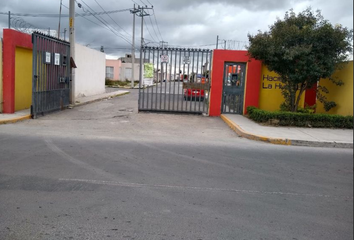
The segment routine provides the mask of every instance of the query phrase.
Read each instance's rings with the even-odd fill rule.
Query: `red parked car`
[[[196,89],[184,89],[184,98],[185,100],[189,100],[193,99],[203,101],[205,94],[204,95],[204,90]]]
[[[184,89],[184,99],[187,100],[193,99],[203,101],[205,96],[205,93],[203,89]],[[195,77],[194,82],[204,84],[206,83],[207,79],[206,77],[200,74],[197,74]],[[188,80],[185,81],[188,82]]]

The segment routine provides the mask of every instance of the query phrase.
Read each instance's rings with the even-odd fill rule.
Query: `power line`
[[[78,15],[76,16],[80,16],[89,21],[92,23],[93,23],[101,27],[103,27],[101,25],[87,18],[81,14],[75,12],[75,16]],[[63,6],[68,9],[70,9],[68,7],[63,4],[61,5]]]
[[[24,17],[45,17],[52,18],[50,17],[56,18],[60,16],[61,15],[56,13],[50,14],[52,13],[48,13],[40,14],[42,13],[37,14],[25,13],[12,13],[11,11],[11,15],[15,16]],[[132,9],[128,8],[130,9],[123,9],[108,11],[103,12],[87,13],[82,14],[76,13],[75,12],[75,16],[91,16],[109,14],[122,12],[129,11]],[[0,15],[8,15],[8,12],[0,12]],[[69,14],[61,14],[62,17],[69,17]]]
[[[106,12],[107,16],[121,29],[131,37],[132,36],[128,33],[116,22],[105,10],[97,1],[97,0],[94,1],[101,7],[101,9],[105,12]]]
[[[133,0],[130,0],[137,5],[141,5],[139,4]]]
[[[163,40],[163,38],[160,31],[159,26],[157,22],[156,15],[153,8],[152,7],[153,14],[156,24],[159,34],[162,40]]]
[[[156,43],[156,41],[152,35],[149,29],[147,24],[146,23],[145,19],[143,19],[145,25],[147,29],[150,36],[152,37],[153,41],[155,41]]]
[[[156,32],[154,25],[152,21],[152,19],[150,15],[149,14],[149,19],[154,32],[158,40],[161,40],[159,38],[157,33]],[[162,39],[161,39],[162,42],[164,40]]]
[[[101,27],[103,27],[102,26],[84,17],[85,16],[93,16],[97,19],[98,18],[94,15],[99,15],[111,13],[114,13],[128,11],[131,9],[122,9],[120,10],[108,11],[95,13],[89,12],[90,13],[80,14],[76,12],[75,11],[75,16],[80,16],[89,21]],[[61,14],[61,10],[59,14],[28,14],[12,13],[12,16],[16,16],[35,17],[57,17],[61,18],[62,16],[65,17],[69,17],[69,15],[67,14]],[[106,25],[107,28],[114,34],[119,37],[120,37],[128,43],[131,44],[128,40],[125,39],[123,35],[121,36],[120,36],[115,33]],[[69,8],[62,4],[62,2],[61,2],[61,6],[63,6],[68,9],[70,9]],[[7,14],[9,13],[0,12],[0,14]],[[23,31],[23,29],[22,29],[18,29],[16,30]],[[37,29],[39,30],[36,30],[41,32],[43,30]],[[60,34],[58,29],[58,35]],[[64,32],[64,37],[65,35],[65,30]],[[49,31],[48,34],[50,34]]]
[[[91,11],[89,10],[85,10],[80,3],[79,7],[81,7],[82,8],[84,12],[88,12],[90,13],[99,21],[105,26],[106,26],[106,28],[112,32],[112,33],[121,38],[131,45],[132,45],[130,41],[126,39],[124,35],[121,34],[116,30],[109,25],[107,21],[105,21],[102,17],[101,19],[98,17],[92,14],[92,12],[95,13],[95,12],[89,5],[84,2],[86,1],[80,0],[90,9],[91,9]]]

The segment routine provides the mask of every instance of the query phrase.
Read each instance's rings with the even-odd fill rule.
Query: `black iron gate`
[[[141,64],[142,70],[139,79],[139,102],[138,107],[139,111],[165,112],[208,114],[209,104],[210,78],[210,73],[212,57],[212,51],[204,49],[159,48],[155,47],[145,47],[142,49]]]
[[[243,114],[244,90],[245,83],[246,63],[225,63],[224,70],[223,86],[222,113]]]
[[[33,118],[36,118],[38,114],[42,114],[53,111],[59,110],[69,105],[70,95],[70,88],[69,84],[70,80],[70,44],[67,42],[37,32],[32,34],[33,52],[33,61],[32,98],[31,114]]]

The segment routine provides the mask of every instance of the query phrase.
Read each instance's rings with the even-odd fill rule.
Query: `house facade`
[[[121,65],[121,61],[118,59],[116,60],[106,59],[106,71],[105,73],[106,79],[112,80],[116,81],[119,80],[119,77]]]
[[[131,81],[132,79],[132,55],[130,54],[126,54],[125,57],[120,57],[119,59],[115,60],[106,59],[106,79],[109,79],[115,81]],[[140,65],[140,58],[135,58],[134,69],[134,81],[138,81],[139,79]],[[144,60],[144,64],[148,62],[148,60]]]

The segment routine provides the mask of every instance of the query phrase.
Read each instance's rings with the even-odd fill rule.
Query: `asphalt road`
[[[156,240],[183,239],[208,240],[227,239],[282,239],[299,240],[316,239],[323,240],[353,240],[353,149],[335,149],[283,146],[273,145],[239,138],[221,119],[194,115],[185,115],[137,113],[137,92],[133,90],[131,94],[74,108],[42,117],[14,124],[0,125],[0,239],[152,239]]]

